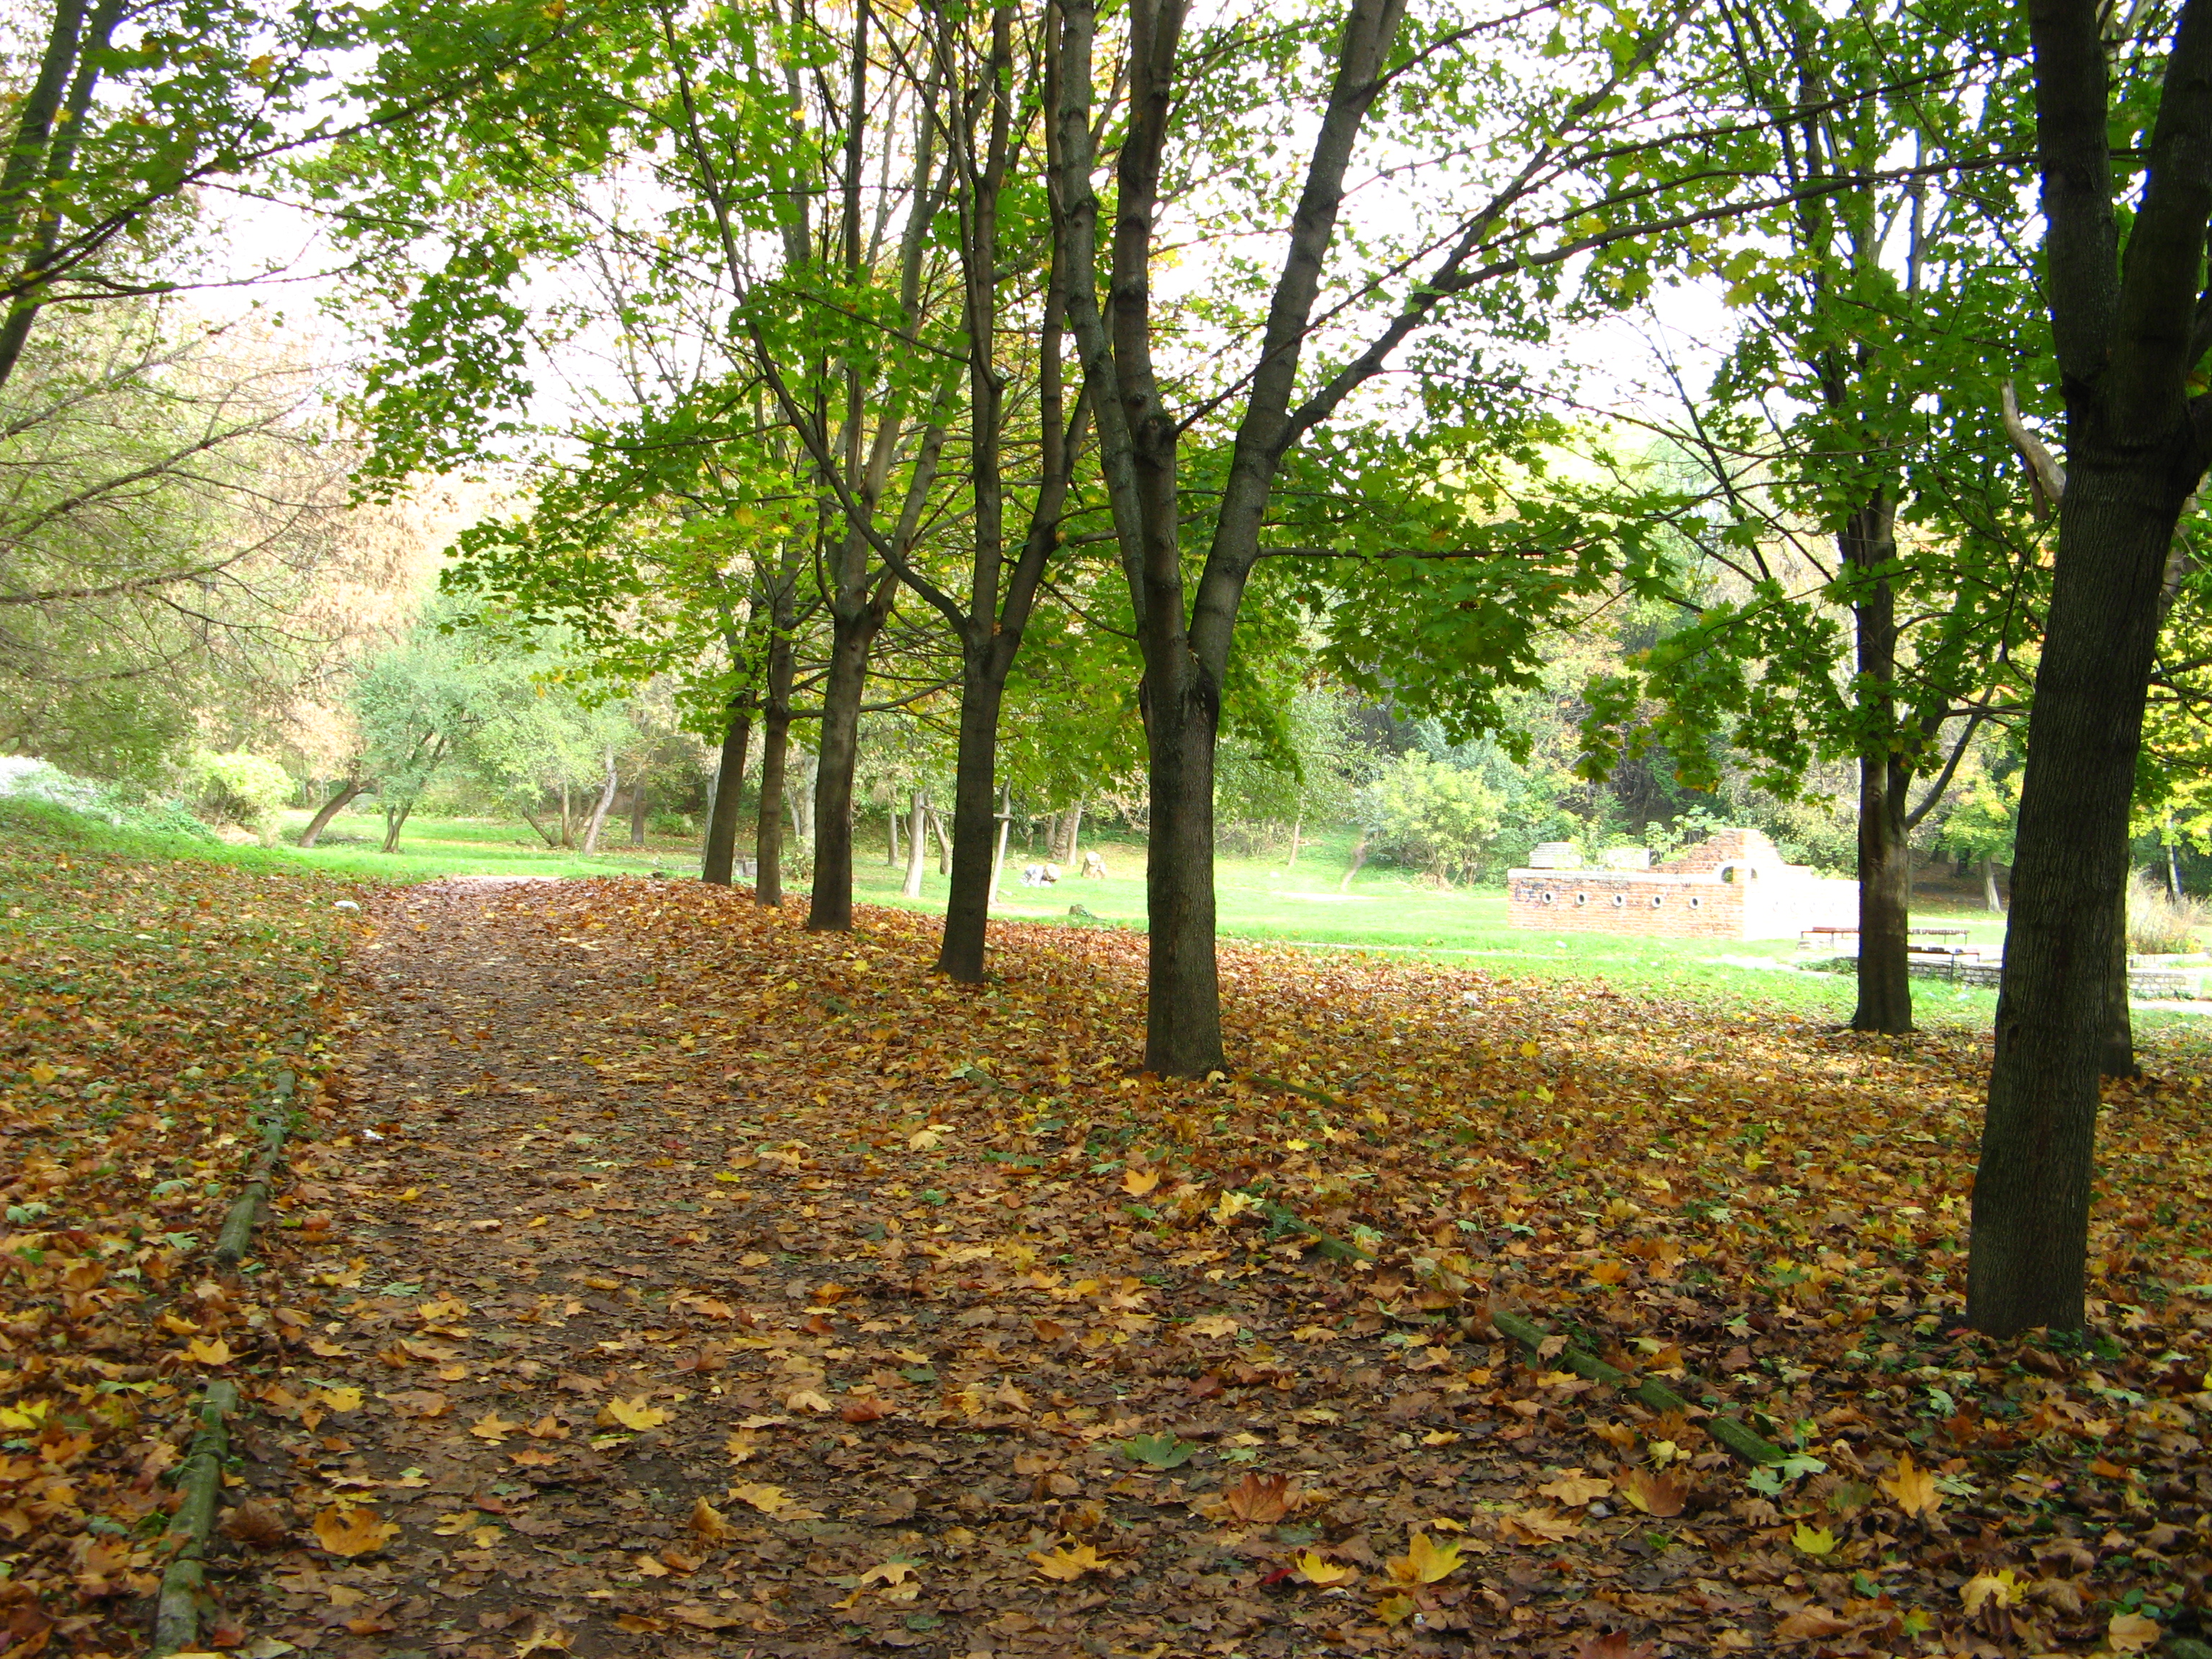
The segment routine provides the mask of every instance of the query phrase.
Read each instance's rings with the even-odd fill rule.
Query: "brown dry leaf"
[[[889,1414],[889,1409],[881,1400],[872,1395],[854,1395],[848,1397],[839,1411],[840,1417],[847,1423],[857,1425],[880,1420]]]
[[[1556,1543],[1577,1535],[1580,1529],[1577,1521],[1553,1510],[1531,1509],[1502,1517],[1498,1523],[1500,1533],[1510,1541],[1540,1544]]]
[[[1814,1606],[1798,1610],[1789,1614],[1776,1625],[1775,1633],[1784,1639],[1795,1641],[1822,1640],[1840,1635],[1851,1628],[1850,1622],[1825,1608]]]
[[[1644,1513],[1660,1518],[1676,1516],[1683,1512],[1691,1482],[1686,1470],[1663,1474],[1644,1469],[1631,1469],[1614,1478],[1613,1487],[1626,1501]]]
[[[1613,1482],[1607,1477],[1588,1475],[1579,1468],[1566,1469],[1553,1480],[1535,1488],[1537,1494],[1552,1499],[1567,1508],[1579,1508],[1612,1492]]]
[[[1629,1636],[1621,1632],[1583,1637],[1573,1651],[1572,1659],[1657,1659],[1658,1650],[1650,1644],[1632,1642]]]
[[[690,1531],[710,1544],[720,1545],[728,1538],[730,1530],[726,1516],[709,1504],[702,1495],[696,1500],[688,1522]]]
[[[283,1543],[289,1535],[289,1524],[277,1506],[265,1500],[252,1498],[241,1503],[224,1514],[221,1528],[225,1536],[258,1547],[269,1548]]]
[[[2114,1615],[2108,1623],[2106,1641],[2113,1654],[2123,1655],[2148,1652],[2160,1643],[2164,1634],[2164,1627],[2155,1620],[2134,1613],[2123,1612]]]
[[[338,1505],[319,1512],[312,1527],[323,1548],[333,1555],[351,1558],[379,1552],[402,1530],[398,1524],[384,1521],[374,1510]]]
[[[1906,1516],[1933,1516],[1943,1500],[1933,1474],[1915,1465],[1909,1451],[1900,1454],[1894,1474],[1877,1480],[1877,1486],[1892,1498]]]
[[[450,1401],[443,1393],[426,1389],[404,1391],[386,1397],[396,1413],[404,1418],[431,1419],[444,1416],[450,1410]]]
[[[1302,1496],[1298,1485],[1288,1476],[1248,1472],[1237,1483],[1224,1489],[1222,1497],[1231,1512],[1241,1522],[1261,1525],[1273,1524],[1296,1511]]]

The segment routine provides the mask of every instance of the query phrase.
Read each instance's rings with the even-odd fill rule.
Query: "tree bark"
[[[1077,866],[1080,848],[1080,833],[1085,809],[1084,801],[1078,800],[1068,810],[1065,846],[1059,860],[1064,866],[1073,869]]]
[[[932,808],[929,812],[930,824],[936,838],[939,849],[939,872],[941,878],[950,875],[952,856],[951,843],[945,823],[941,814]]]
[[[1985,857],[1978,861],[1983,882],[1985,909],[1993,914],[2002,914],[2003,909],[1996,875],[1996,860]]]
[[[984,976],[988,912],[996,902],[1009,820],[1000,817],[993,835],[997,790],[995,758],[1003,682],[975,651],[963,652],[963,673],[956,765],[950,890],[937,967],[957,982],[980,983]]]
[[[1907,819],[1911,773],[1891,746],[1896,732],[1897,627],[1894,590],[1883,571],[1895,559],[1894,507],[1886,493],[1878,493],[1850,516],[1838,540],[1843,562],[1861,587],[1853,602],[1857,672],[1856,690],[1863,730],[1881,746],[1861,753],[1856,858],[1860,901],[1857,1003],[1850,1024],[1852,1030],[1901,1035],[1912,1030],[1909,950],[1911,872]]]
[[[2183,506],[2203,477],[2209,447],[2188,375],[2208,344],[2197,323],[2203,250],[2212,213],[2212,3],[2185,0],[2175,27],[2142,188],[2122,259],[2110,137],[2108,70],[2096,0],[2033,0],[2029,10],[2052,337],[2067,412],[2067,470],[2051,599],[2030,724],[1989,1100],[1973,1195],[1967,1320],[1977,1329],[2002,1339],[2031,1328],[2082,1329],[2100,1069],[2112,1036],[2111,983],[2125,943],[2121,909],[2128,873],[2128,822],[2166,572]]]
[[[763,726],[763,750],[757,826],[755,898],[763,906],[780,906],[783,898],[781,863],[785,783],[790,720],[790,697],[794,671],[793,651],[787,629],[779,626],[770,647]]]
[[[2130,952],[2127,924],[2127,883],[2124,879],[2112,933],[2112,966],[2106,979],[2106,1025],[2100,1070],[2103,1078],[2131,1079],[2142,1075],[2133,1047],[2128,971]]]
[[[634,848],[645,847],[647,820],[647,788],[646,774],[641,769],[634,786],[631,806],[629,845]]]
[[[1303,817],[1302,807],[1295,813],[1291,828],[1290,849],[1285,863],[1285,871],[1294,869],[1301,849],[1301,835]]]
[[[741,796],[752,725],[750,702],[732,703],[718,766],[714,793],[707,828],[701,879],[713,884],[729,885],[732,882],[736,860],[735,851],[742,814]]]
[[[560,844],[557,836],[549,833],[529,810],[518,803],[515,809],[524,818],[526,824],[538,835],[549,849],[557,849]]]
[[[368,788],[368,780],[349,778],[343,781],[337,792],[319,809],[304,830],[298,845],[303,849],[315,847],[320,836],[334,817]]]
[[[849,931],[852,925],[853,838],[853,789],[858,755],[858,728],[871,646],[889,610],[893,585],[887,578],[872,598],[864,591],[857,615],[842,603],[833,608],[831,656],[825,686],[812,810],[813,875],[806,927],[811,931]]]
[[[611,807],[618,785],[618,778],[613,750],[610,747],[606,751],[606,774],[602,790],[589,819],[582,852],[585,856],[595,856],[599,836]]]
[[[886,813],[887,838],[886,856],[886,866],[894,869],[902,866],[900,836],[900,812],[894,796],[887,802]]]
[[[387,809],[387,832],[380,849],[385,854],[395,853],[398,844],[402,829],[411,811],[413,802],[410,800],[400,805],[396,810]]]
[[[912,793],[908,830],[906,866],[902,896],[911,900],[921,897],[928,816],[926,796],[920,790]]]
[[[560,845],[566,849],[573,849],[574,844],[572,823],[572,809],[569,785],[564,775],[559,785],[559,809]]]
[[[997,816],[995,849],[989,868],[987,902],[988,906],[996,906],[1011,822],[1011,801],[1008,798]],[[957,835],[955,841],[955,868],[958,864]]]

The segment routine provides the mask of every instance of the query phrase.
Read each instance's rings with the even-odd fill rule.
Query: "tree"
[[[1357,810],[1363,831],[1370,842],[1402,859],[1418,863],[1440,882],[1472,881],[1480,874],[1492,843],[1503,823],[1503,799],[1474,770],[1442,763],[1419,751],[1406,754],[1380,772],[1361,793]]]
[[[2060,509],[2054,578],[2022,776],[2009,926],[1981,1153],[1973,1195],[1967,1319],[1978,1331],[2005,1337],[2037,1326],[2078,1332],[2085,1321],[2087,1247],[2109,975],[2120,951],[2129,816],[2168,562],[2179,517],[2212,459],[2204,397],[2191,391],[2191,374],[2212,343],[2212,295],[2202,295],[2203,248],[2212,215],[2212,4],[2195,0],[2144,21],[2167,45],[2162,53],[2104,38],[2101,12],[2090,0],[2033,0],[2029,9],[2049,303],[2064,426],[2067,486]],[[2124,223],[2111,131],[2154,110],[2145,148],[2125,157],[2143,179]]]

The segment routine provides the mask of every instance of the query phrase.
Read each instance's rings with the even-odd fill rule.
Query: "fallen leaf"
[[[1253,1524],[1273,1524],[1294,1511],[1301,1497],[1298,1487],[1288,1476],[1248,1472],[1237,1483],[1223,1490],[1223,1499],[1238,1520]]]
[[[1900,1455],[1894,1474],[1878,1479],[1876,1484],[1907,1517],[1934,1515],[1943,1499],[1933,1473],[1916,1467],[1909,1451]]]
[[[402,1530],[398,1524],[384,1521],[374,1510],[338,1505],[321,1511],[315,1518],[312,1528],[324,1549],[333,1555],[351,1558],[379,1552]]]
[[[1385,1565],[1394,1582],[1408,1585],[1435,1583],[1455,1571],[1462,1562],[1462,1545],[1455,1541],[1439,1546],[1425,1532],[1416,1530],[1410,1534],[1407,1555],[1390,1560]]]
[[[768,1515],[774,1516],[792,1504],[789,1496],[782,1488],[772,1485],[742,1483],[731,1486],[727,1491],[728,1498],[744,1503]]]
[[[1580,1468],[1569,1468],[1552,1481],[1535,1488],[1537,1494],[1552,1499],[1569,1508],[1579,1508],[1612,1492],[1613,1484],[1609,1478],[1585,1474]]]
[[[1613,1486],[1627,1503],[1644,1513],[1661,1518],[1680,1516],[1684,1509],[1690,1484],[1686,1474],[1661,1474],[1644,1469],[1629,1469],[1615,1478]]]
[[[2008,1567],[1993,1573],[1985,1572],[1976,1576],[1961,1587],[1960,1594],[1966,1613],[1971,1616],[1978,1613],[1985,1603],[1992,1602],[2000,1608],[2008,1608],[2019,1605],[2026,1597],[2027,1586],[2014,1569]]]
[[[630,1400],[613,1398],[602,1406],[595,1419],[598,1425],[603,1427],[619,1427],[641,1431],[661,1426],[671,1419],[672,1413],[665,1409],[650,1406],[643,1395]]]
[[[1791,1538],[1792,1546],[1801,1553],[1818,1557],[1826,1556],[1834,1552],[1838,1541],[1833,1532],[1826,1528],[1815,1528],[1801,1521],[1796,1527]]]
[[[708,1543],[719,1545],[726,1540],[730,1530],[726,1516],[713,1508],[703,1496],[696,1499],[688,1523],[690,1530]]]
[[[1054,1581],[1073,1582],[1105,1565],[1089,1543],[1062,1547],[1049,1553],[1031,1551],[1027,1558],[1034,1563],[1040,1576]]]
[[[1327,1588],[1347,1583],[1358,1577],[1357,1568],[1328,1560],[1314,1552],[1307,1551],[1297,1556],[1296,1565],[1297,1572],[1309,1584]]]
[[[1161,1173],[1156,1169],[1141,1170],[1132,1168],[1126,1171],[1121,1186],[1124,1193],[1132,1196],[1143,1196],[1150,1194],[1158,1186]]]
[[[2112,1618],[2107,1627],[2106,1644],[2116,1656],[2147,1652],[2158,1644],[2164,1636],[2164,1627],[2155,1620],[2135,1613],[2121,1612]]]
[[[471,1425],[470,1433],[493,1443],[498,1443],[507,1436],[522,1429],[524,1425],[521,1422],[501,1419],[495,1409]]]

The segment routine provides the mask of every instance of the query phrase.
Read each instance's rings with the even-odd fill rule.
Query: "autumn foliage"
[[[1245,949],[1224,953],[1236,1077],[1171,1087],[1135,1073],[1144,939],[1114,929],[999,928],[996,981],[962,989],[932,975],[933,926],[905,913],[866,912],[852,936],[814,934],[737,892],[620,879],[587,884],[448,884],[382,900],[346,1000],[361,1012],[258,1275],[188,1307],[194,1334],[161,1335],[155,1297],[116,1304],[151,1380],[194,1341],[252,1398],[244,1486],[229,1492],[222,1634],[326,1651],[661,1650],[717,1634],[766,1652],[1285,1651],[1835,1652],[2137,1650],[2190,1612],[2209,1523],[2200,1441],[2212,1305],[2191,1194],[2204,1182],[2201,1084],[2177,1050],[2160,1084],[2112,1100],[2099,1218],[2100,1327],[2088,1348],[1984,1343],[1958,1330],[1965,1189],[1984,1052],[1961,1037],[1885,1040],[1486,975]],[[127,1528],[158,1507],[173,1403],[134,1395],[82,1460],[119,1473],[73,1501]],[[41,1618],[130,1613],[132,1581],[98,1600],[78,1559],[115,1534],[47,1522],[33,1546]],[[1662,1418],[1556,1366],[1568,1340],[1701,1403]],[[78,1413],[77,1377],[19,1341],[10,1409]],[[1701,1427],[1706,1410],[1732,1413],[1784,1449],[1784,1463],[1747,1468]],[[1498,1337],[1488,1314],[1510,1306],[1556,1334],[1536,1357]],[[10,1272],[16,1322],[64,1318],[58,1291]],[[201,1283],[190,1246],[174,1245],[171,1287]]]

